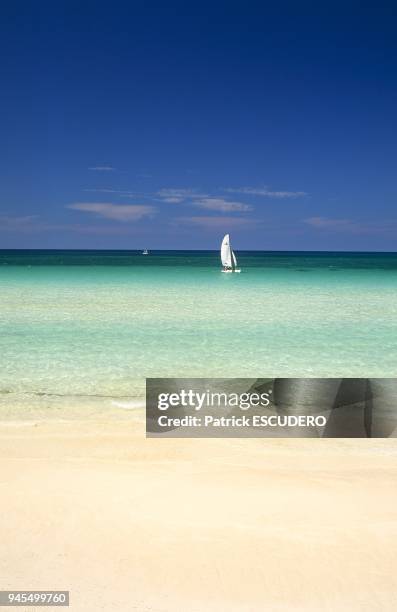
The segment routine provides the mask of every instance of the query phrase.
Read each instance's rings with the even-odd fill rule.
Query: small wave
[[[12,394],[18,396],[25,396],[29,397],[34,396],[39,397],[43,397],[70,398],[87,398],[106,399],[113,398],[116,396],[105,394],[85,393],[81,392],[75,393],[61,393],[42,391],[16,391],[5,389],[0,389],[0,393],[7,393]],[[119,397],[125,397],[124,395]]]
[[[144,403],[141,401],[132,401],[124,402],[116,401],[112,401],[111,404],[116,407],[127,410],[132,410],[144,407]]]

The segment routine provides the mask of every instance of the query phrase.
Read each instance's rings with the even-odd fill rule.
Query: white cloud
[[[127,197],[131,198],[138,197],[136,196],[138,195],[131,191],[123,190],[108,188],[87,188],[82,191],[88,192],[103,193],[108,193],[115,194],[119,195],[123,197]]]
[[[27,234],[49,232],[68,232],[84,234],[113,235],[121,235],[130,234],[134,231],[130,225],[85,225],[77,223],[72,224],[68,223],[57,223],[45,221],[38,216],[12,217],[5,216],[0,216],[0,232],[27,233]]]
[[[184,199],[184,198],[173,196],[169,196],[171,197],[162,197],[162,201],[169,203],[181,203]]]
[[[239,193],[249,195],[259,196],[279,199],[288,198],[296,198],[305,196],[309,195],[303,191],[273,191],[264,186],[265,187],[259,188],[250,187],[232,188],[228,188],[224,189],[225,192],[234,193]]]
[[[318,230],[344,232],[356,234],[394,234],[396,231],[396,221],[385,222],[380,224],[372,224],[364,223],[345,218],[332,218],[317,216],[319,217],[311,217],[303,220],[304,223]]]
[[[108,172],[115,171],[115,168],[109,165],[105,165],[101,166],[98,166],[90,167],[87,169],[94,171],[99,171]]]
[[[323,217],[311,217],[303,220],[305,223],[316,228],[324,229],[322,228],[342,229],[344,230],[349,228],[354,224],[348,219],[339,219]]]
[[[200,193],[193,189],[164,189],[159,190],[156,194],[165,202],[170,203],[180,203],[184,202],[204,209],[222,212],[247,212],[254,209],[251,205],[236,201],[229,201],[222,197],[214,197],[207,194]]]
[[[0,216],[0,231],[11,231],[15,230],[24,231],[28,231],[37,223],[38,217],[37,215],[31,215],[27,216],[16,217],[6,216]]]
[[[236,227],[252,226],[253,225],[257,226],[260,222],[258,220],[239,217],[221,216],[191,216],[187,217],[179,217],[174,220],[178,224],[198,226],[208,229],[227,231],[229,228]]]
[[[195,200],[193,203],[194,205],[205,209],[218,211],[223,212],[247,212],[253,210],[253,206],[239,202],[233,201],[229,201],[222,198],[204,198],[199,200]]]
[[[202,198],[206,198],[208,194],[202,194],[198,193],[193,189],[168,188],[164,188],[155,193],[159,197],[164,201],[170,203],[180,203],[188,199]]]
[[[148,216],[152,216],[156,211],[156,207],[145,205],[121,205],[110,203],[86,203],[75,203],[67,206],[67,208],[84,212],[92,213],[98,216],[122,222],[137,221]]]

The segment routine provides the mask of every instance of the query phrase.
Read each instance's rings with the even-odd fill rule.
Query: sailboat
[[[147,249],[144,249],[142,253],[142,255],[148,255],[149,253]]]
[[[223,267],[222,272],[228,273],[231,272],[235,272],[240,273],[241,270],[237,268],[237,260],[235,255],[231,247],[230,242],[230,237],[227,233],[222,240],[221,249],[221,259]]]

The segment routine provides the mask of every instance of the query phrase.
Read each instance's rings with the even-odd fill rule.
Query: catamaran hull
[[[241,271],[240,269],[237,269],[233,270],[222,270],[223,273],[240,273]]]

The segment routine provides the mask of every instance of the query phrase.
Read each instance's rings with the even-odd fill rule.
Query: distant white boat
[[[144,249],[142,253],[142,255],[148,255],[149,253],[147,249]]]
[[[231,247],[230,242],[230,237],[227,233],[222,240],[221,249],[221,259],[223,267],[222,272],[229,273],[233,272],[240,273],[241,270],[237,268],[237,260],[235,255]]]

